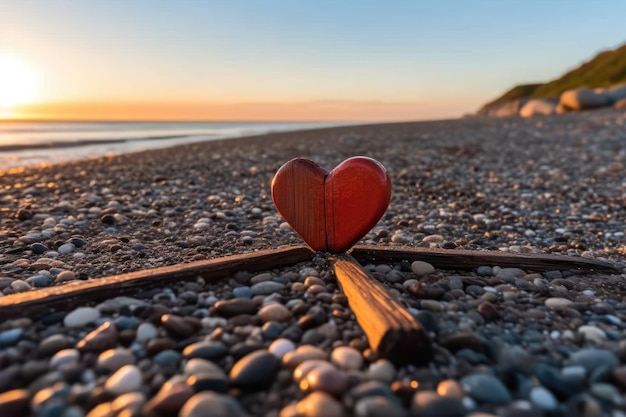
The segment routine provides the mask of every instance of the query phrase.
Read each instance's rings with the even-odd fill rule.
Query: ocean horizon
[[[164,148],[190,143],[235,138],[278,132],[293,131],[353,124],[346,122],[292,122],[224,121],[208,122],[134,121],[130,122],[108,121],[0,121],[0,173],[14,168],[38,166],[91,158],[129,153],[146,150]]]

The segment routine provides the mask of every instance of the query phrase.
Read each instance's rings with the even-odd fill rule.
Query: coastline
[[[309,122],[142,122],[108,122],[24,121],[4,121],[0,122],[0,173],[10,168],[56,164],[62,162],[162,148],[191,143],[240,137],[284,131],[293,131],[353,124],[355,123]]]

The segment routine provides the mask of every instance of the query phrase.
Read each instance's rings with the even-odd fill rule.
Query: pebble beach
[[[444,270],[423,261],[362,265],[416,318],[433,340],[434,359],[426,366],[399,365],[372,352],[323,253],[308,262],[256,273],[242,270],[218,282],[202,278],[155,288],[36,317],[0,318],[0,416],[75,417],[168,417],[258,416],[277,417],[429,417],[626,416],[626,273],[583,275],[566,269],[540,272],[487,264],[470,271]],[[608,262],[623,272],[626,256],[626,112],[613,109],[528,118],[467,118],[455,120],[335,127],[208,142],[36,168],[12,169],[0,176],[0,297],[141,270],[303,244],[277,212],[270,196],[270,180],[281,165],[295,157],[309,158],[328,170],[355,154],[375,158],[387,168],[393,184],[391,203],[381,220],[359,243],[370,245],[494,251],[512,254],[549,254],[591,258]]]

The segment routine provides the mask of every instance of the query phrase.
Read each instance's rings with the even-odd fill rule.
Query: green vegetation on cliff
[[[557,96],[567,90],[584,87],[592,88],[605,87],[626,82],[626,44],[615,50],[602,52],[592,59],[573,70],[568,72],[561,77],[545,84],[533,91],[530,95],[531,98],[544,98]]]
[[[626,43],[614,50],[600,52],[593,59],[566,73],[558,79],[542,84],[528,84],[516,86],[500,97],[486,104],[479,110],[478,114],[487,114],[507,103],[511,103],[516,100],[534,98],[555,98],[565,91],[578,88],[586,87],[590,88],[607,87],[618,84],[626,83]]]
[[[514,100],[531,96],[536,90],[545,84],[525,84],[516,86],[509,90],[503,95],[497,99],[490,103],[495,105],[507,102]]]

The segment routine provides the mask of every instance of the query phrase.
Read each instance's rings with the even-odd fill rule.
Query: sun
[[[36,101],[38,90],[36,73],[27,65],[21,61],[13,57],[0,55],[0,109],[9,109],[15,106]]]

